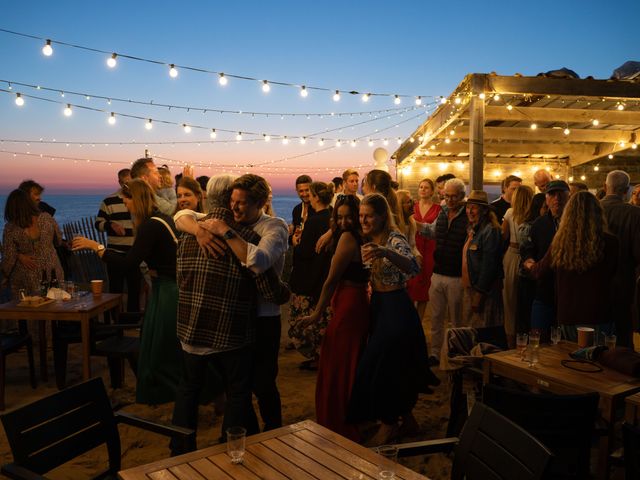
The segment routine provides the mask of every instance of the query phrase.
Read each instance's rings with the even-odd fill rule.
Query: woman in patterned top
[[[360,206],[360,219],[363,235],[370,241],[364,245],[362,259],[364,263],[372,262],[371,283],[372,290],[371,303],[371,333],[358,367],[350,401],[348,416],[349,421],[356,422],[382,420],[380,428],[369,443],[377,445],[387,443],[397,432],[399,421],[416,426],[411,412],[415,405],[419,392],[429,392],[429,385],[436,385],[440,382],[429,369],[426,340],[417,312],[406,290],[406,281],[419,272],[420,268],[405,237],[398,230],[385,197],[376,193],[365,196]]]

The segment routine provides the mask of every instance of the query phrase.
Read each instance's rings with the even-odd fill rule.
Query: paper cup
[[[589,327],[577,327],[578,343],[579,347],[583,348],[588,347],[593,345],[594,333],[594,329]]]
[[[99,296],[102,294],[103,286],[103,280],[91,280],[91,289],[94,296]]]

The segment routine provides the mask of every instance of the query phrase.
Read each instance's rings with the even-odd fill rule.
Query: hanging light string
[[[24,83],[11,80],[0,79],[0,83],[6,83],[9,90],[13,90],[13,86],[18,86],[38,90],[52,92],[62,95],[68,94],[82,97],[88,100],[93,99],[105,100],[109,105],[112,102],[118,102],[130,104],[141,105],[179,110],[200,112],[204,114],[208,113],[225,114],[272,117],[317,117],[322,118],[327,117],[331,118],[333,117],[375,115],[403,111],[407,112],[419,108],[419,106],[413,106],[364,111],[350,112],[326,112],[322,113],[314,112],[305,113],[283,112],[260,112],[254,111],[232,110],[195,106],[190,106],[171,104],[157,103],[153,101],[146,101],[120,98],[111,96],[99,95],[43,86]]]
[[[117,57],[169,67],[170,76],[174,78],[178,76],[179,69],[218,76],[220,85],[225,85],[228,79],[233,79],[256,82],[261,86],[263,92],[267,93],[272,85],[299,89],[301,97],[306,97],[309,90],[332,93],[334,101],[340,101],[340,94],[362,96],[362,101],[366,102],[372,96],[392,98],[395,105],[399,104],[401,98],[413,98],[418,106],[423,98],[441,98],[429,95],[416,95],[363,91],[359,91],[355,89],[340,89],[289,82],[264,79],[245,75],[233,74],[202,68],[145,58],[133,55],[104,50],[24,33],[0,28],[0,32],[13,35],[47,42],[42,52],[47,56],[53,55],[53,44],[101,54],[108,56],[108,64],[111,68],[115,67]]]
[[[145,121],[145,127],[154,123],[158,123],[177,126],[182,126],[184,130],[188,133],[193,129],[197,129],[209,131],[212,137],[216,136],[217,132],[236,133],[236,141],[240,141],[245,140],[244,135],[252,136],[256,138],[266,138],[268,134],[269,138],[284,139],[316,139],[316,134],[310,135],[296,135],[290,136],[278,134],[271,134],[225,129],[207,126],[197,125],[191,123],[170,121],[111,111],[104,109],[82,105],[74,104],[38,96],[24,94],[19,98],[24,98],[33,99],[60,105],[66,105],[64,112],[65,116],[71,116],[74,108],[96,112],[109,114],[109,119],[114,119],[111,123],[115,123],[116,117],[130,118]],[[384,116],[376,117],[354,124],[345,125],[331,130],[332,131],[350,128],[355,125],[360,125],[364,124],[392,118],[399,115],[403,115],[405,111],[400,111]],[[14,92],[0,88],[0,92],[8,93],[13,95]]]

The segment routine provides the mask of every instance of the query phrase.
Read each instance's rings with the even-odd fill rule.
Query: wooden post
[[[484,146],[484,138],[485,106],[484,99],[479,98],[479,94],[485,92],[486,76],[479,74],[474,74],[471,80],[471,89],[472,97],[470,103],[469,151],[469,180],[471,190],[483,190]]]

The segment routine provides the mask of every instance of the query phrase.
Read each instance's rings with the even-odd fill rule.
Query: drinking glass
[[[373,261],[369,260],[365,262],[364,259],[365,254],[369,251],[370,247],[370,246],[366,245],[366,244],[361,246],[361,254],[363,266],[363,268],[368,269],[372,268],[372,262]]]
[[[517,355],[521,357],[520,358],[523,362],[524,360],[525,354],[528,342],[528,335],[525,333],[521,333],[516,335],[516,341]]]
[[[237,427],[231,427],[226,430],[227,438],[227,452],[233,464],[239,464],[243,462],[243,457],[245,452],[246,430],[244,427],[235,426]]]
[[[535,366],[539,361],[539,345],[533,345],[530,343],[527,349],[527,358],[528,366],[531,368],[535,367]]]
[[[551,326],[550,338],[553,344],[556,345],[560,342],[561,338],[561,327],[557,326]]]
[[[604,337],[605,345],[609,350],[613,350],[616,348],[616,344],[617,338],[615,334],[604,334]]]
[[[537,330],[532,330],[529,335],[529,344],[535,347],[539,347],[540,341],[540,332]]]
[[[76,295],[77,291],[75,283],[72,281],[66,281],[65,284],[65,288],[66,292],[70,295],[72,299],[74,299],[78,296]]]
[[[378,479],[383,479],[387,480],[395,478],[398,451],[398,447],[393,445],[382,445],[375,449],[376,453],[383,457],[378,464]]]

